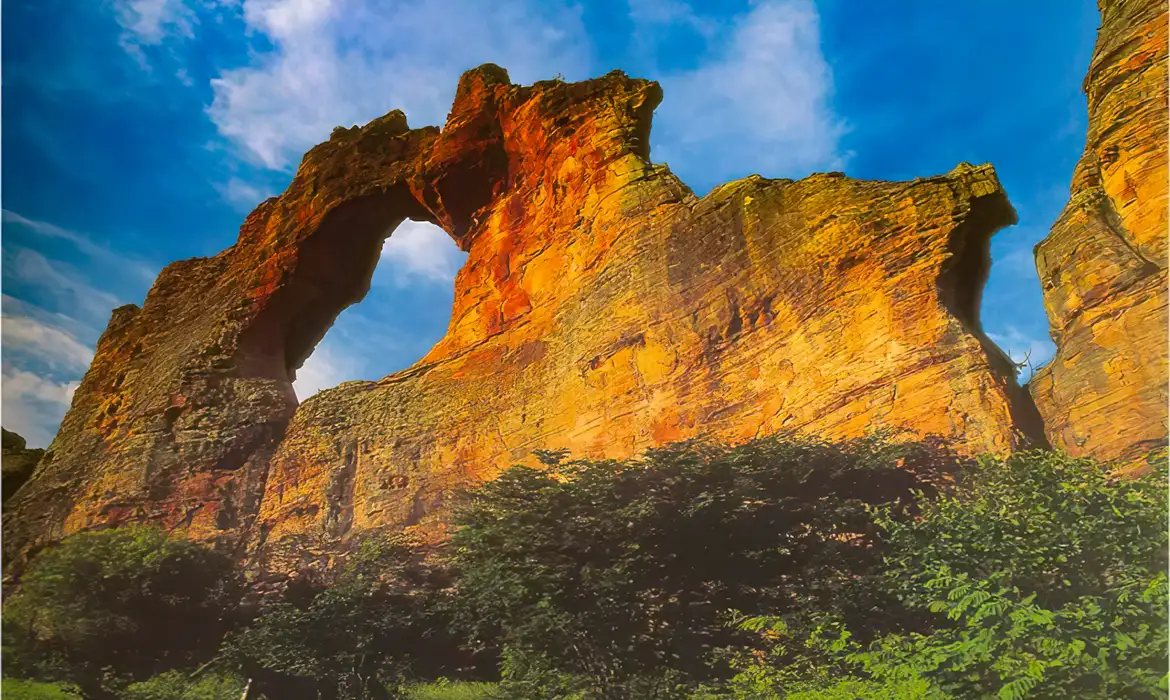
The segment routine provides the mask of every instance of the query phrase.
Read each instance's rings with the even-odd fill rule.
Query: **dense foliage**
[[[446,631],[440,608],[433,604],[435,585],[426,569],[417,563],[415,550],[402,538],[369,538],[353,554],[331,586],[293,591],[267,606],[251,624],[228,642],[224,655],[248,676],[259,680],[271,698],[389,698],[410,675],[424,670],[425,664],[456,648]]]
[[[232,588],[233,574],[228,560],[205,548],[142,526],[76,534],[37,556],[24,574],[19,594],[3,605],[4,673],[75,682],[89,696],[99,697],[114,692],[126,682],[173,668],[194,665],[213,655],[228,624],[238,593]]]
[[[1041,450],[999,459],[962,460],[937,444],[894,444],[880,437],[831,444],[784,434],[729,447],[694,441],[661,447],[629,461],[568,460],[563,453],[540,453],[543,468],[515,467],[472,494],[458,512],[459,527],[440,567],[402,537],[370,537],[357,548],[327,586],[294,584],[248,619],[235,614],[232,574],[222,557],[142,527],[74,535],[36,557],[4,611],[4,672],[4,697],[236,700],[249,678],[255,698],[565,699],[810,700],[945,700],[953,698],[1161,698],[1167,692],[1167,461],[1162,453],[1142,477],[1113,478],[1099,464]],[[472,682],[458,637],[499,662],[500,683]]]
[[[830,608],[877,631],[894,622],[886,612],[897,606],[881,598],[883,588],[858,585],[859,580],[874,575],[883,550],[869,508],[884,503],[890,519],[912,516],[916,489],[925,489],[959,467],[959,459],[939,447],[919,444],[894,445],[877,438],[835,444],[783,435],[731,447],[691,441],[648,451],[642,459],[626,461],[564,461],[561,455],[545,454],[545,469],[516,467],[484,486],[461,512],[453,543],[461,615],[479,641],[507,646],[506,670],[513,684],[530,684],[529,694],[569,692],[560,673],[579,680],[583,692],[650,698],[676,693],[676,678],[701,679],[720,673],[711,653],[743,637],[723,622],[727,610],[774,611],[793,616]]]
[[[1161,698],[1167,691],[1167,509],[1165,456],[1151,460],[1151,473],[1136,479],[1114,479],[1093,462],[1035,451],[1004,460],[986,459],[957,489],[923,505],[921,518],[906,520],[883,508],[874,513],[889,548],[882,583],[908,607],[932,615],[930,631],[892,633],[868,644],[859,643],[852,626],[831,609],[825,609],[818,637],[805,640],[866,677],[885,684],[913,682],[931,690],[922,697],[1071,698]],[[786,684],[782,668],[774,668],[769,681],[757,684],[777,692]],[[747,626],[776,630],[776,620],[755,619]],[[779,634],[791,644],[795,638],[781,625]]]

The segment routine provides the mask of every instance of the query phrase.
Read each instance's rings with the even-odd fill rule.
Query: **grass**
[[[9,678],[3,678],[0,682],[0,695],[5,700],[80,700],[81,696],[75,689],[67,685],[55,683],[47,683]]]
[[[409,693],[410,700],[496,700],[502,696],[498,695],[499,688],[498,684],[481,682],[455,682],[444,680],[417,686],[411,689]]]

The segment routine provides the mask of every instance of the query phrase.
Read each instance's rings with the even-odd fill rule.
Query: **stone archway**
[[[440,537],[450,493],[492,476],[537,448],[567,448],[580,455],[627,457],[648,446],[704,433],[733,440],[795,427],[829,437],[854,436],[878,425],[941,435],[966,452],[1004,452],[1044,438],[1020,415],[1025,396],[977,326],[978,289],[986,277],[986,238],[1015,218],[991,167],[962,164],[945,175],[902,183],[857,181],[833,172],[796,181],[746,177],[698,198],[666,168],[649,161],[648,134],[660,87],[616,72],[591,81],[512,86],[501,69],[487,65],[463,75],[445,128],[410,130],[398,111],[358,129],[342,129],[306,155],[290,188],[249,215],[234,246],[214,257],[175,263],[162,272],[143,306],[117,310],[46,462],[5,515],[5,551],[17,555],[75,529],[146,519],[236,548],[257,566],[283,572],[327,563],[351,539],[373,530],[415,528]],[[365,295],[384,231],[405,218],[437,223],[470,255],[458,281],[449,333],[415,366],[375,382],[351,382],[297,404],[291,378],[341,310]]]
[[[404,115],[397,110],[360,128],[336,130],[330,140],[307,153],[287,191],[262,203],[245,220],[236,244],[216,256],[172,263],[160,273],[141,308],[130,305],[116,309],[96,348],[95,358],[40,468],[36,480],[5,513],[5,553],[19,555],[70,532],[102,524],[147,520],[200,537],[232,539],[255,515],[267,472],[266,461],[299,405],[291,384],[296,372],[342,310],[366,295],[383,238],[405,218],[436,223],[463,246],[472,215],[486,204],[508,168],[494,139],[494,85],[508,80],[501,68],[486,66],[466,74],[459,88],[459,100],[441,136],[438,128],[409,129]]]

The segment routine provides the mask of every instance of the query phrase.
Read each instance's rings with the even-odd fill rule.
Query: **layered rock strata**
[[[566,448],[581,456],[627,457],[651,445],[702,434],[733,440],[793,429],[839,438],[883,427],[944,436],[962,451],[1002,453],[1045,440],[1034,406],[1015,380],[1014,368],[979,328],[979,296],[989,268],[989,237],[1016,217],[992,169],[961,164],[945,175],[906,182],[857,181],[833,172],[795,181],[748,177],[698,197],[648,153],[651,116],[662,95],[658,84],[615,73],[584,82],[512,86],[503,70],[490,64],[464,74],[444,128],[409,129],[400,111],[335,135],[307,153],[288,191],[261,204],[246,220],[235,245],[214,257],[176,262],[162,271],[143,304],[116,310],[48,456],[4,513],[4,548],[14,562],[46,542],[80,529],[147,519],[195,538],[216,540],[268,570],[288,571],[323,562],[345,541],[372,529],[414,527],[439,535],[449,496],[542,449]],[[291,387],[295,374],[341,310],[364,297],[384,239],[406,218],[437,223],[470,255],[456,282],[454,310],[446,336],[417,365],[379,381],[346,383],[298,404]]]
[[[1112,0],[1101,2],[1101,29],[1085,84],[1089,121],[1086,147],[1073,176],[1070,201],[1047,237],[1035,250],[1056,352],[1055,359],[1037,373],[1029,385],[1053,445],[1072,454],[1125,463],[1139,461],[1147,451],[1165,445],[1168,433],[1167,154],[1167,0]]]

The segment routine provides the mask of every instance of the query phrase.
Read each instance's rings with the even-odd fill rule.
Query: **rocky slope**
[[[1054,360],[1029,383],[1053,444],[1073,454],[1125,461],[1138,459],[1150,448],[1167,443],[1167,280],[1167,0],[1110,0],[1101,2],[1101,28],[1085,86],[1090,114],[1086,148],[1073,176],[1070,201],[1048,237],[1037,247],[1036,258],[1057,353]]]

